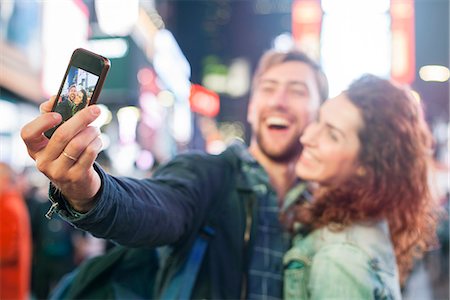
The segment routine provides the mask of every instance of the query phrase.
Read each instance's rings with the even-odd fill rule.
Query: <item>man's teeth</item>
[[[287,127],[289,124],[288,120],[280,117],[270,117],[266,119],[266,124],[267,122],[268,126],[276,126]]]

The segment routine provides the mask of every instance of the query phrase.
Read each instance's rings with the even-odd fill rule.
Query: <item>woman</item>
[[[409,92],[373,75],[366,75],[351,84],[348,90],[323,104],[317,121],[308,126],[300,140],[304,148],[296,168],[298,177],[316,184],[314,202],[295,205],[293,216],[298,234],[294,241],[294,246],[285,254],[285,286],[284,291],[286,299],[401,299],[400,287],[405,281],[414,261],[435,241],[435,205],[431,200],[427,184],[427,164],[430,157],[430,134],[425,124],[419,107]],[[305,228],[311,231],[304,237]]]
[[[85,90],[84,89],[80,89],[76,94],[75,99],[72,106],[72,115],[73,115],[78,111],[84,108],[87,104],[87,94]]]

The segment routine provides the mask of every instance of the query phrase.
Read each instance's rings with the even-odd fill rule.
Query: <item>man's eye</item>
[[[274,89],[273,87],[269,86],[263,86],[261,87],[261,91],[262,91],[266,93],[272,92]]]
[[[294,89],[295,90],[291,90],[291,93],[295,94],[293,95],[302,96],[306,96],[307,94],[308,93],[304,90]]]

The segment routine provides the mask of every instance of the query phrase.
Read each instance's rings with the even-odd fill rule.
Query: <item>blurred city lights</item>
[[[418,103],[420,103],[421,102],[421,98],[420,94],[416,91],[414,90],[412,90],[410,91],[414,98],[417,102]]]
[[[141,87],[140,86],[141,93],[145,93],[149,92],[156,95],[160,92],[161,86],[160,88],[160,83],[158,83],[158,77],[154,70],[153,69],[148,67],[145,67],[140,69],[137,73],[137,79]]]
[[[164,91],[159,92],[157,96],[158,103],[162,106],[165,107],[170,107],[174,105],[175,101],[175,97],[173,93],[167,90],[162,90]]]
[[[77,2],[73,1],[43,1],[42,38],[43,57],[42,78],[42,89],[46,97],[56,94],[63,78],[66,69],[73,50],[80,47],[86,47],[86,43],[88,35],[88,13],[83,5],[81,1]]]
[[[156,72],[164,83],[175,95],[178,101],[187,101],[189,96],[190,88],[190,82],[191,70],[190,65],[181,50],[172,33],[166,29],[162,29],[157,32],[154,38],[154,45],[155,51],[153,65]]]
[[[245,133],[244,126],[242,122],[236,121],[234,122],[224,122],[219,125],[219,129],[220,133],[223,138],[223,139],[227,144],[233,140],[236,139],[244,139]]]
[[[226,149],[226,145],[224,141],[217,139],[219,140],[215,140],[209,141],[206,145],[206,152],[210,153],[211,154],[216,154],[216,155],[221,153]]]
[[[315,22],[318,18],[320,21],[322,13],[321,8],[317,5],[317,1],[296,1],[295,8],[294,6],[293,13],[293,18],[301,20],[304,22],[308,23]],[[334,8],[329,10],[335,12],[337,10],[333,7]],[[322,7],[324,5],[322,0]]]
[[[250,88],[251,67],[249,61],[243,58],[237,58],[232,60],[228,66],[221,62],[219,58],[215,56],[210,56],[204,59],[204,68],[203,72],[202,85],[208,89],[217,93],[224,94],[225,93],[234,98],[238,98],[244,96]]]
[[[449,80],[450,76],[450,72],[448,67],[437,65],[428,65],[420,68],[419,73],[420,78],[425,81],[445,82],[445,81]]]
[[[140,151],[140,148],[138,144],[134,142],[131,143],[118,145],[116,144],[114,148],[110,148],[109,151],[110,153],[114,153],[114,158],[112,161],[113,168],[120,174],[129,175],[133,174],[135,170],[134,166],[137,156]]]
[[[219,113],[220,109],[220,99],[218,95],[214,92],[203,87],[203,86],[196,84],[191,84],[191,90],[189,100],[190,104],[190,108],[192,111],[205,116],[214,117]]]
[[[153,155],[150,151],[146,150],[142,150],[139,154],[136,160],[136,165],[139,169],[144,170],[148,170],[152,168],[155,162],[155,159]]]
[[[389,10],[390,4],[390,0],[338,0],[340,1],[332,0],[321,0],[321,4],[322,8],[325,13],[340,13],[348,15],[352,15],[353,14],[352,10],[356,11],[361,13],[366,12],[377,14],[378,13],[383,13]]]
[[[273,44],[273,48],[281,52],[286,52],[290,50],[294,46],[294,42],[291,34],[286,32],[279,35],[274,39]]]
[[[103,104],[98,104],[96,105],[100,108],[101,112],[98,118],[91,123],[91,127],[92,126],[100,128],[105,125],[110,123],[112,120],[112,114],[108,107]]]
[[[321,50],[322,64],[329,81],[330,98],[335,96],[348,87],[353,80],[365,73],[371,73],[386,78],[390,77],[391,67],[391,46],[390,17],[388,13],[389,1],[370,0],[372,1],[347,0],[343,1],[322,1],[325,12],[323,19],[323,26],[321,42]]]
[[[87,48],[95,53],[100,54],[111,59],[114,58],[120,58],[126,56],[129,48],[128,43],[124,38],[111,38],[109,39],[93,39],[88,42]]]
[[[416,62],[415,45],[414,4],[414,0],[391,0],[390,14],[391,18],[391,41],[392,45],[391,60],[391,78],[398,82],[410,84],[414,81],[416,72],[415,68]]]
[[[0,100],[0,120],[2,120],[0,123],[0,133],[3,132],[8,132],[16,129],[17,125],[17,118],[18,110],[17,106],[10,102]]]
[[[139,13],[139,0],[130,0],[126,1],[118,0],[95,0],[95,9],[99,25],[102,31],[107,34],[113,36],[125,36],[131,33],[132,30],[137,21]]]
[[[154,72],[151,69],[147,68],[143,68],[138,71],[137,76],[138,82],[142,85],[147,85],[151,83],[154,80],[155,76]]]
[[[244,96],[248,92],[250,88],[250,67],[248,60],[242,58],[238,58],[233,60],[229,68],[227,76],[226,89],[227,94],[231,96],[236,98]]]
[[[320,0],[294,0],[292,6],[292,34],[295,45],[296,45],[315,60],[320,60],[320,54],[321,40],[320,42],[323,15]]]
[[[123,107],[118,110],[117,115],[118,120],[119,124],[119,131],[120,141],[124,144],[133,143],[136,139],[136,127],[140,116],[140,112],[138,108],[133,106],[129,106],[127,107]]]
[[[176,141],[181,144],[185,144],[189,142],[192,136],[192,116],[189,104],[186,100],[186,102],[181,102],[174,106],[173,121],[171,129],[172,130],[172,134]]]
[[[100,133],[100,138],[102,142],[102,150],[105,150],[109,148],[111,144],[111,140],[109,136],[107,134],[103,133],[101,135]]]
[[[202,84],[209,89],[210,89],[218,93],[224,93],[226,90],[227,78],[226,74],[212,73],[208,74],[207,74],[203,77]]]
[[[141,117],[141,121],[147,126],[151,128],[156,130],[163,126],[166,118],[166,111],[162,105],[158,103],[158,100],[154,94],[148,92],[141,94],[139,101],[142,112]]]

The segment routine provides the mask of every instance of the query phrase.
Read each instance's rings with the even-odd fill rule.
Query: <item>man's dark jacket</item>
[[[140,180],[128,178],[118,178],[106,174],[100,168],[96,168],[102,178],[102,189],[95,207],[84,216],[69,216],[64,203],[59,196],[61,207],[60,215],[78,227],[91,232],[94,236],[111,239],[123,245],[135,247],[153,247],[167,245],[171,252],[167,259],[163,260],[157,275],[157,283],[154,290],[154,297],[159,298],[169,280],[179,269],[185,260],[188,252],[203,225],[214,227],[215,233],[210,241],[193,290],[192,298],[215,299],[238,299],[245,295],[245,286],[248,263],[249,246],[251,242],[248,238],[254,230],[255,198],[241,170],[240,152],[245,151],[242,145],[233,145],[220,155],[209,155],[201,153],[195,153],[180,155],[166,165],[158,169],[151,179]]]

